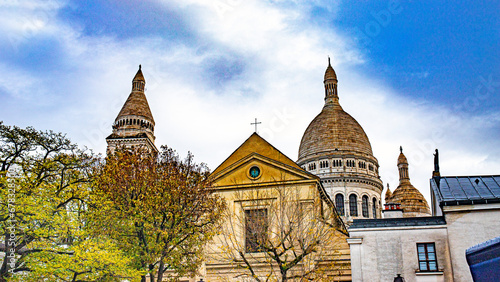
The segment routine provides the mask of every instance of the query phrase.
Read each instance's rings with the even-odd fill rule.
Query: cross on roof
[[[263,123],[261,122],[257,122],[257,118],[255,118],[255,122],[251,123],[251,125],[255,125],[255,132],[257,132],[257,125]]]

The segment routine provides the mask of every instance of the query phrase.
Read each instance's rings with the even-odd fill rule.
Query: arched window
[[[337,194],[335,197],[335,204],[337,211],[340,214],[338,215],[344,216],[344,196],[341,194]]]
[[[364,195],[362,198],[362,213],[363,217],[368,217],[368,196]]]
[[[350,215],[353,216],[357,217],[358,215],[357,200],[357,196],[355,194],[351,194],[349,197],[349,205]]]
[[[372,203],[373,204],[372,208],[373,218],[377,218],[377,202],[376,198],[373,198]]]

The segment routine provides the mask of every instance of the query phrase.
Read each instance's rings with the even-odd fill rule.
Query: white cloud
[[[250,123],[257,117],[261,122],[259,133],[292,159],[296,159],[300,140],[306,127],[323,106],[323,76],[329,54],[339,79],[339,92],[341,104],[363,127],[369,136],[374,152],[380,163],[382,179],[394,189],[397,185],[397,171],[396,162],[401,144],[409,160],[411,181],[429,199],[429,181],[432,171],[432,154],[435,148],[441,149],[441,169],[444,174],[498,174],[500,166],[494,156],[500,156],[500,150],[492,136],[485,135],[489,128],[499,127],[499,114],[476,117],[455,114],[445,105],[432,105],[405,97],[403,93],[397,93],[384,82],[385,77],[370,77],[359,71],[358,66],[366,63],[362,50],[357,49],[349,38],[345,38],[329,29],[322,29],[304,21],[305,2],[282,9],[273,2],[261,1],[225,1],[178,0],[164,3],[187,17],[199,40],[195,44],[166,42],[163,38],[146,36],[124,40],[104,36],[94,37],[85,36],[65,23],[51,20],[51,36],[57,35],[63,46],[65,60],[72,72],[66,76],[59,89],[65,89],[60,101],[52,101],[54,110],[48,114],[44,108],[33,111],[14,114],[5,121],[13,123],[30,118],[35,126],[67,132],[73,140],[101,152],[105,151],[105,137],[111,133],[111,125],[130,92],[131,82],[140,62],[147,82],[147,95],[156,123],[157,145],[167,144],[184,154],[190,149],[199,161],[206,161],[213,170],[254,131]],[[38,78],[1,64],[0,72],[10,74],[1,78],[12,82],[14,86],[6,90],[12,96],[8,98],[15,102],[21,92],[38,93],[51,88]],[[207,73],[207,65],[222,57],[243,65],[242,72],[224,81],[220,87],[214,86],[213,74]]]

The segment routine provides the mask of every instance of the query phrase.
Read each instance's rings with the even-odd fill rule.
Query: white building
[[[350,237],[348,241],[351,252],[351,268],[353,281],[393,281],[399,273],[407,282],[418,281],[473,281],[465,255],[466,249],[477,244],[500,236],[500,176],[477,176],[441,177],[436,155],[434,176],[431,180],[432,200],[431,205],[433,216],[411,217],[403,217],[403,210],[398,208],[400,204],[388,205],[383,214],[390,213],[390,218],[355,220],[349,229]]]
[[[452,267],[454,281],[472,281],[471,273],[465,257],[465,253],[466,249],[473,246],[496,237],[500,236],[500,176],[462,176],[456,177],[452,176],[444,177],[438,175],[431,179],[432,199],[432,209],[435,214],[443,216],[446,222]],[[499,276],[497,281],[500,281]]]
[[[412,218],[399,218],[355,220],[349,229],[350,237],[348,241],[351,251],[351,268],[353,281],[392,281],[399,273],[407,282],[418,281],[453,281],[447,234],[446,223],[443,217],[414,217]]]

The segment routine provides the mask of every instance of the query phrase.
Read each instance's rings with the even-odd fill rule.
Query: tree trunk
[[[163,277],[164,269],[164,264],[163,259],[161,259],[159,265],[158,273],[157,282],[161,282]]]
[[[6,281],[5,277],[7,277],[8,271],[8,264],[7,266],[8,260],[8,256],[7,258],[8,252],[8,232],[6,231],[4,238],[5,254],[0,270],[0,282],[4,282]]]
[[[154,266],[153,264],[150,264],[149,267],[150,282],[154,282],[155,281]]]
[[[283,271],[282,269],[281,273],[282,277],[281,281],[284,282],[288,281],[287,275],[287,271]]]
[[[152,271],[149,273],[150,277],[150,280],[148,281],[153,282],[155,281],[155,276],[153,271]]]

